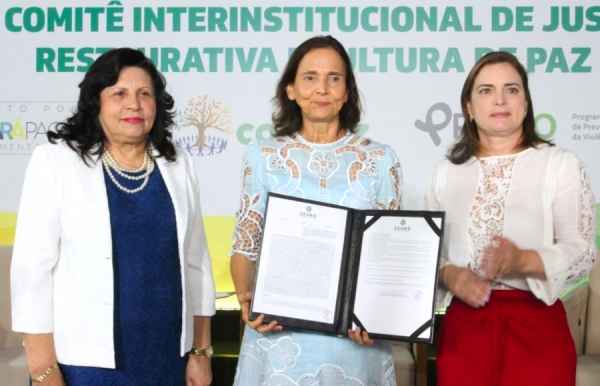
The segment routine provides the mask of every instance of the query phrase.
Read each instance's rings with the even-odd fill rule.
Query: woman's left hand
[[[206,386],[210,385],[212,381],[211,360],[205,355],[191,355],[190,353],[188,360],[186,371],[186,386]]]
[[[358,327],[354,331],[350,329],[348,331],[348,337],[352,340],[360,345],[366,344],[367,345],[373,345],[375,341],[375,340],[371,339],[366,331],[362,331],[362,333],[361,334],[361,329],[362,328]]]
[[[498,236],[493,236],[492,241],[492,245],[485,248],[483,255],[484,257],[481,265],[485,277],[491,279],[508,278],[521,275],[520,269],[521,267],[523,251],[518,248],[513,242],[508,239]]]

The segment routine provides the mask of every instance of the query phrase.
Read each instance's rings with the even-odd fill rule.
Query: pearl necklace
[[[127,170],[120,167],[107,149],[105,150],[101,157],[102,162],[106,168],[109,177],[116,187],[125,192],[131,194],[137,193],[145,188],[148,183],[150,175],[154,169],[156,163],[149,156],[146,150],[142,164],[138,169],[132,170]],[[113,173],[113,170],[123,178],[134,181],[143,180],[141,185],[138,187],[133,189],[129,189],[121,185],[117,180]],[[144,172],[139,175],[132,175],[129,173],[139,173]]]

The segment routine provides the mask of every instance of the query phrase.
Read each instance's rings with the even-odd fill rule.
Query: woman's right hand
[[[241,316],[243,321],[251,328],[261,333],[272,331],[279,331],[283,329],[284,326],[278,325],[277,321],[273,321],[268,324],[263,323],[264,319],[264,315],[261,315],[251,322],[249,319],[249,312],[250,304],[252,297],[252,292],[248,292],[244,294],[237,294],[239,303],[241,308]]]
[[[453,266],[455,265],[447,265],[442,268],[440,274],[444,286],[456,297],[465,303],[475,308],[479,308],[488,302],[491,290],[491,285],[489,281],[481,279],[480,277],[468,268]]]
[[[52,366],[57,363],[57,359],[53,335],[52,333],[37,334],[21,333],[28,361],[29,373],[33,379],[40,377]],[[32,385],[49,386],[66,386],[59,367],[50,372],[40,383],[35,383]]]
[[[42,382],[38,383],[33,383],[34,386],[36,385],[45,386],[66,386],[60,370],[60,368],[58,368],[46,376]]]

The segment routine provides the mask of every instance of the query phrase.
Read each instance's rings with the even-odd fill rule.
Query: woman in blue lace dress
[[[214,312],[214,286],[201,213],[196,173],[189,157],[174,147],[169,130],[172,120],[173,98],[165,91],[166,83],[151,61],[137,50],[123,48],[106,52],[91,65],[81,84],[77,111],[48,136],[50,143],[36,148],[27,169],[20,206],[11,272],[13,329],[22,333],[33,383],[46,385],[95,386],[119,385],[196,386],[211,384],[210,359],[205,354],[210,351],[210,317]]]
[[[277,87],[275,99],[276,110],[273,116],[276,137],[255,142],[246,151],[242,171],[242,191],[232,252],[231,270],[243,318],[246,324],[234,385],[245,386],[275,385],[282,386],[305,385],[384,386],[396,385],[389,342],[373,340],[358,328],[349,332],[349,338],[293,328],[282,328],[276,321],[264,325],[262,315],[254,321],[247,320],[267,194],[272,192],[360,209],[400,209],[402,180],[400,164],[392,149],[355,133],[361,112],[359,95],[349,58],[343,46],[331,36],[318,36],[305,41],[292,54]]]

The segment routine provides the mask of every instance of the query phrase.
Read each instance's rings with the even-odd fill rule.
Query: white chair
[[[427,376],[428,360],[427,356],[428,344],[397,342],[392,342],[392,352],[394,361],[397,386],[427,386]]]
[[[395,371],[397,386],[415,386],[416,368],[415,354],[413,351],[414,344],[403,342],[392,342],[392,352],[394,360]]]
[[[4,245],[0,245],[0,386],[23,386],[28,385],[29,375],[27,361],[20,334],[13,332],[11,328],[10,277],[10,265],[12,254],[12,246]]]
[[[589,277],[589,282],[577,288],[562,298],[566,311],[569,325],[575,344],[578,357],[576,386],[596,386],[600,385],[600,264],[596,263]]]

